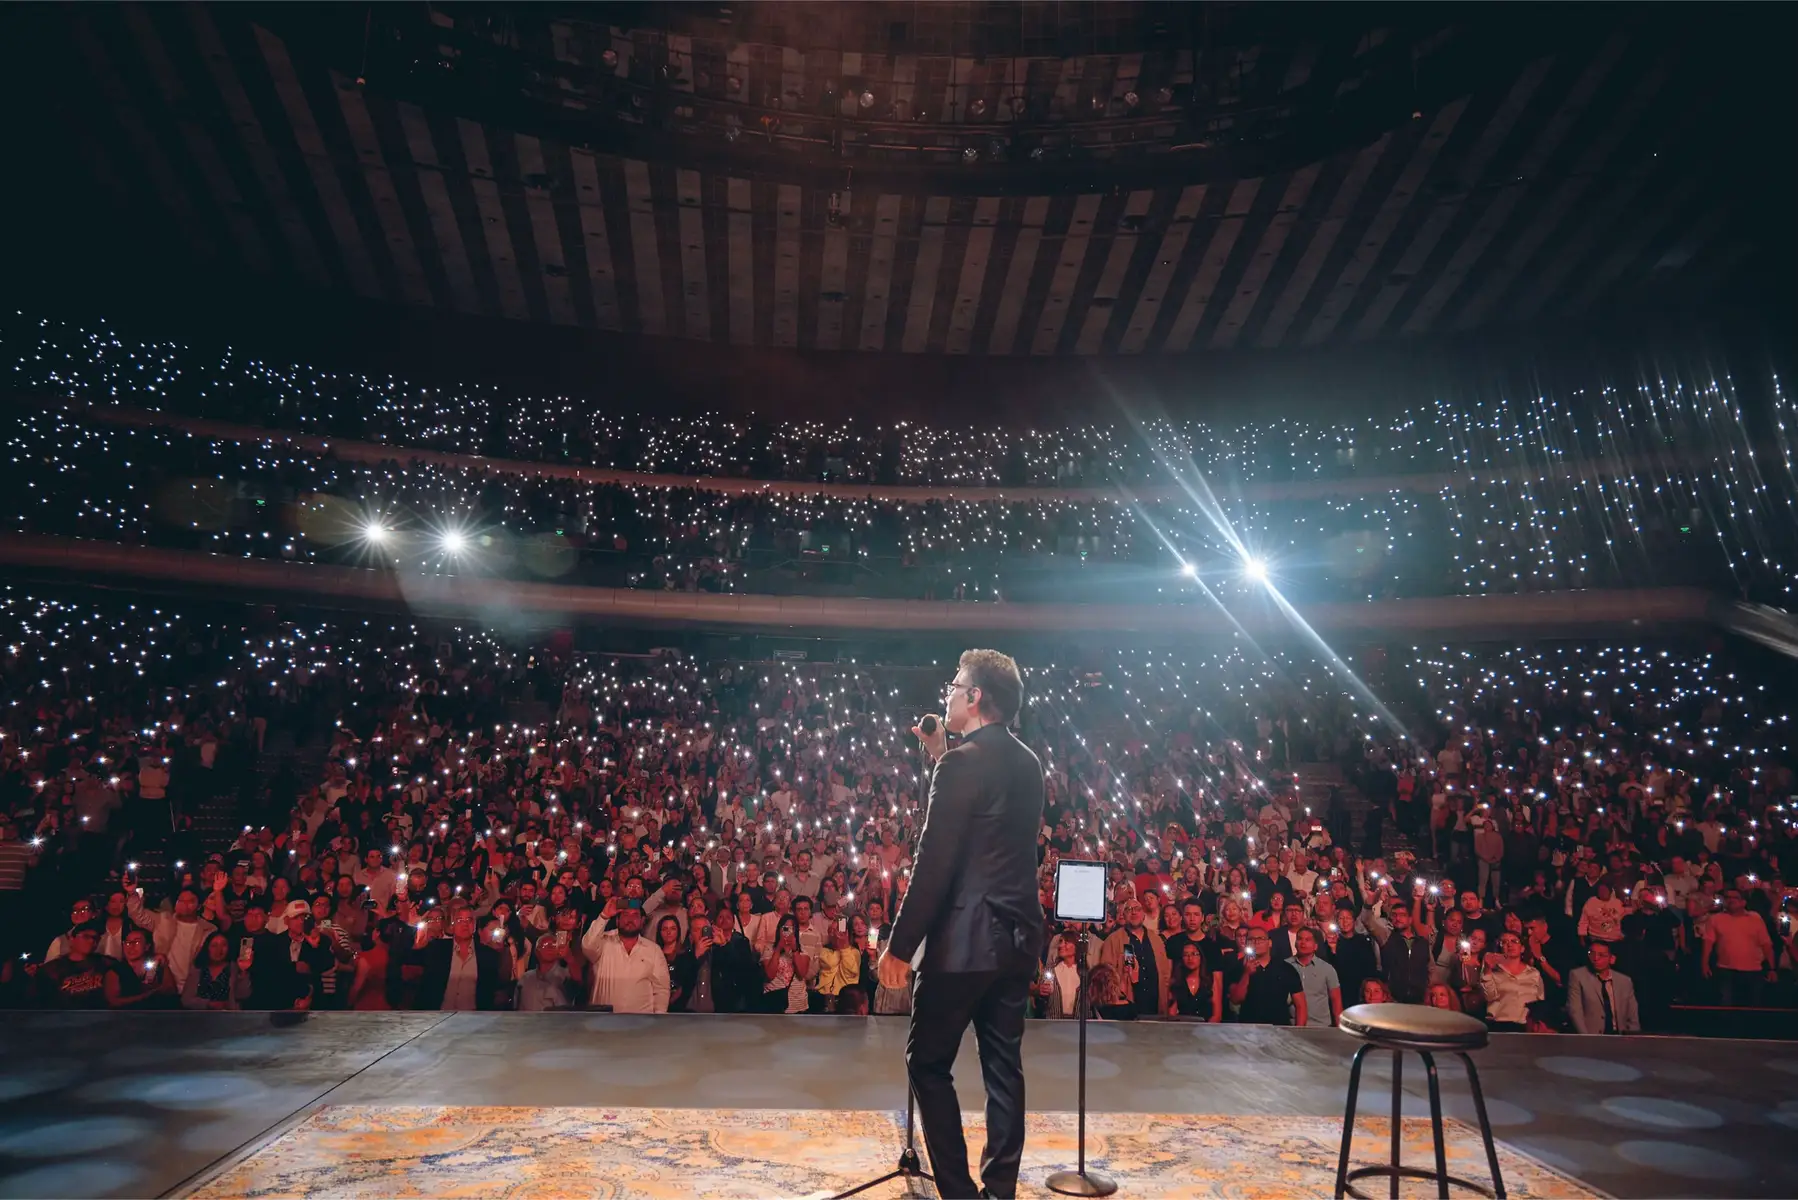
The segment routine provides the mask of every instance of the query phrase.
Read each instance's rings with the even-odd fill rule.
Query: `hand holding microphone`
[[[925,714],[911,731],[919,740],[920,744],[933,763],[941,758],[947,752],[947,734],[941,718],[934,714]]]

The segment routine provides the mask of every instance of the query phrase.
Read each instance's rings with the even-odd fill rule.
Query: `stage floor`
[[[904,1020],[825,1017],[639,1017],[592,1014],[320,1014],[281,1028],[265,1014],[8,1014],[0,1041],[0,1196],[153,1196],[182,1191],[272,1139],[324,1105],[452,1105],[763,1109],[892,1109],[902,1101]],[[1755,1041],[1501,1035],[1477,1058],[1499,1140],[1613,1197],[1798,1195],[1798,1159],[1787,1150],[1798,1123],[1798,1045]],[[1089,1106],[1095,1111],[1339,1118],[1354,1041],[1331,1032],[1143,1023],[1090,1025]],[[1075,1026],[1033,1021],[1024,1046],[1031,1110],[1072,1110],[1075,1104]],[[1474,1116],[1456,1065],[1444,1065],[1445,1109],[1470,1124]],[[1372,1062],[1364,1079],[1363,1115],[1384,1114],[1388,1070]],[[979,1073],[971,1036],[957,1071],[966,1109],[980,1108]],[[1427,1115],[1423,1075],[1414,1062],[1406,1074],[1408,1116]]]

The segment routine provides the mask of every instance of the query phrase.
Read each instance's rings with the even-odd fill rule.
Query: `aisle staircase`
[[[270,729],[265,747],[240,789],[224,780],[206,796],[201,797],[193,810],[195,834],[205,854],[226,850],[242,833],[246,800],[259,801],[284,765],[290,767],[302,790],[311,787],[321,778],[330,740],[317,732],[305,742],[296,744],[292,732],[285,728]]]
[[[1340,787],[1350,813],[1353,838],[1350,851],[1359,852],[1372,802],[1347,780],[1341,766],[1333,762],[1297,763],[1294,768],[1299,784],[1301,803],[1309,807],[1320,819],[1326,817],[1331,787]],[[1382,853],[1389,858],[1400,849],[1413,850],[1410,841],[1388,816],[1382,827]]]

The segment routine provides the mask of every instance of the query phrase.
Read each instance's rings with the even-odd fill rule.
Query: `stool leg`
[[[1349,1162],[1353,1132],[1357,1111],[1358,1092],[1364,1058],[1372,1047],[1371,1044],[1363,1044],[1353,1059],[1349,1083],[1342,1141],[1334,1195],[1336,1200],[1343,1200],[1347,1185],[1346,1176]]]
[[[1399,1200],[1400,1181],[1398,1171],[1401,1164],[1402,1077],[1403,1050],[1393,1050],[1392,1108],[1390,1140],[1391,1144],[1391,1165],[1393,1169],[1390,1191],[1390,1200]]]
[[[1426,1068],[1431,1114],[1433,1140],[1439,1196],[1439,1200],[1449,1200],[1449,1188],[1445,1149],[1445,1134],[1440,1096],[1438,1072],[1432,1054],[1423,1051],[1420,1055]]]
[[[1493,1181],[1495,1200],[1507,1200],[1489,1120],[1476,1068],[1469,1054],[1461,1053],[1460,1057],[1464,1063],[1487,1157]]]

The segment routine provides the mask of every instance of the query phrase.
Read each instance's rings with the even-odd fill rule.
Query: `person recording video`
[[[1021,1052],[1027,1005],[1042,950],[1044,915],[1037,888],[1036,844],[1044,807],[1043,769],[1037,757],[1008,730],[1022,706],[1022,680],[1015,660],[995,650],[967,650],[945,694],[945,715],[926,715],[912,731],[933,763],[927,812],[910,878],[882,961],[912,962],[915,972],[907,1053],[908,1070],[938,1190],[945,1200],[982,1195],[1010,1198],[1015,1194],[1025,1135],[1025,1094]],[[987,1091],[986,1129],[979,1191],[970,1173],[952,1067],[969,1023],[975,1028]],[[961,739],[951,750],[949,733]]]

